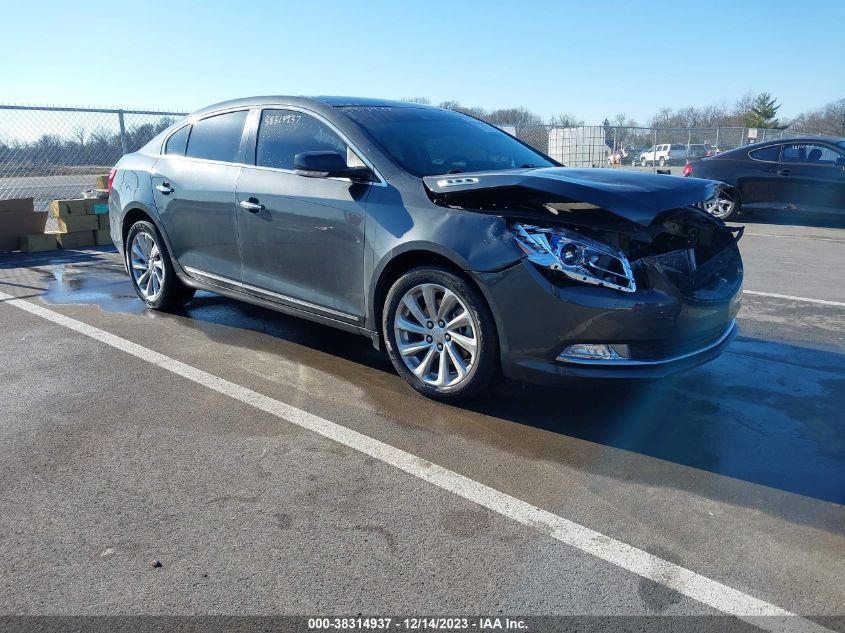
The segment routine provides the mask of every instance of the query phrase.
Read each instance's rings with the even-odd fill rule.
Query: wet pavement
[[[838,271],[845,268],[845,231],[827,226],[795,227],[752,220],[741,243],[747,269],[746,289],[829,303],[746,294],[739,318],[742,333],[719,360],[662,382],[574,382],[550,389],[507,382],[484,399],[459,408],[426,401],[406,388],[384,355],[363,338],[204,292],[178,313],[151,313],[136,299],[119,258],[107,249],[36,256],[0,256],[0,291],[29,300],[412,453],[487,485],[786,609],[808,616],[842,615],[845,596],[845,308]],[[687,614],[709,613],[711,608],[571,548],[350,451],[0,302],[4,426],[0,431],[0,478],[9,483],[0,493],[0,553],[8,566],[0,581],[0,613],[99,613],[104,604],[121,613],[223,612],[227,613],[376,612],[465,612]],[[150,558],[162,559],[163,569],[150,571]]]

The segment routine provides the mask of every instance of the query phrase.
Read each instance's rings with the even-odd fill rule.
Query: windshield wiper
[[[531,163],[527,163],[522,165],[521,164],[520,168],[535,168],[536,166],[535,164]]]
[[[461,168],[455,168],[457,169],[453,169],[447,172],[447,174],[454,174],[465,173],[466,170]]]

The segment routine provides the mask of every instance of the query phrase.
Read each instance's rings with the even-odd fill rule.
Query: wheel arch
[[[187,277],[173,254],[174,252],[167,234],[164,230],[157,214],[152,211],[144,205],[138,204],[128,205],[121,221],[121,243],[123,244],[124,258],[125,260],[126,243],[126,239],[130,229],[137,221],[147,221],[153,224],[165,243],[170,259],[179,278],[183,279]]]
[[[444,253],[442,249],[430,244],[422,245],[418,244],[409,246],[401,251],[392,253],[382,258],[373,274],[368,295],[368,309],[367,320],[368,328],[376,333],[373,337],[373,343],[378,349],[382,349],[384,343],[381,328],[381,324],[386,296],[393,283],[409,270],[423,266],[436,266],[447,270],[459,276],[478,290],[481,297],[488,302],[486,295],[478,286],[474,279],[466,273],[469,267],[462,257],[452,253]]]

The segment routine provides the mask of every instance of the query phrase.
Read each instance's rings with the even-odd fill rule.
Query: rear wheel
[[[640,163],[641,167],[645,167],[647,166],[647,162],[645,158],[641,158],[640,161]]]
[[[732,190],[720,190],[715,198],[710,200],[705,203],[705,210],[710,214],[718,219],[725,220],[737,214],[740,206],[740,200],[738,192]]]
[[[660,167],[664,167],[666,163],[665,159],[662,156],[659,160],[659,165]]]
[[[428,397],[443,401],[456,402],[477,396],[489,386],[498,373],[499,365],[497,336],[491,313],[480,293],[464,279],[442,268],[419,268],[410,271],[398,279],[388,292],[383,317],[382,327],[388,353],[397,372],[417,391]]]
[[[150,221],[138,221],[130,228],[126,241],[125,263],[137,295],[149,307],[156,310],[176,307],[184,304],[192,298],[195,291],[183,284],[177,277],[165,245],[155,226]]]

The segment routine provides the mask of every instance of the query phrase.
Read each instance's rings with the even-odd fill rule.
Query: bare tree
[[[516,127],[535,126],[539,126],[544,124],[543,119],[524,107],[517,107],[515,108],[510,108],[494,110],[484,117],[487,121],[494,124],[511,125]]]
[[[579,127],[584,125],[584,121],[571,114],[564,113],[562,114],[554,115],[549,120],[549,125],[555,127],[569,128],[570,127]]]
[[[74,140],[78,141],[79,145],[84,148],[87,135],[86,130],[83,126],[74,126],[71,131]]]
[[[845,98],[829,103],[819,109],[802,113],[792,120],[791,126],[797,130],[808,133],[823,134],[841,137],[845,137]]]

